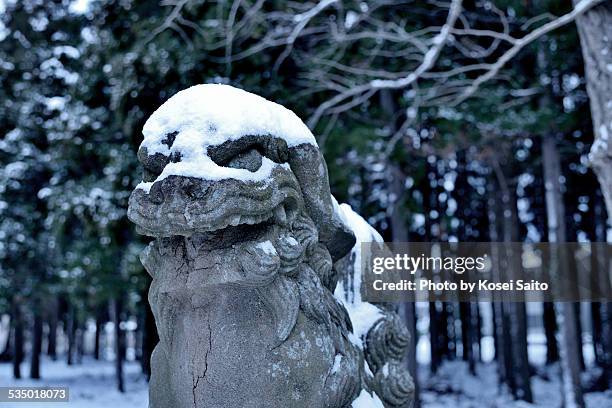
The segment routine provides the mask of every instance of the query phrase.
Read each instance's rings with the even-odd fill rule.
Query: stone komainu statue
[[[149,295],[160,339],[151,359],[150,408],[225,407],[307,407],[410,407],[414,387],[404,361],[409,340],[408,333],[392,306],[362,303],[359,290],[359,253],[353,229],[360,235],[359,239],[371,241],[375,233],[346,205],[338,206],[329,191],[327,168],[311,133],[293,112],[253,94],[226,85],[199,85],[175,94],[148,119],[138,157],[144,168],[144,180],[131,194],[128,215],[141,233],[154,237],[140,258],[153,279]]]

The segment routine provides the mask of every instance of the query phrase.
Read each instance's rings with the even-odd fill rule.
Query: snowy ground
[[[461,361],[445,362],[434,377],[429,377],[427,368],[423,366],[420,371],[423,387],[421,394],[423,408],[542,408],[561,407],[561,386],[559,380],[559,373],[555,367],[532,377],[532,390],[534,394],[534,404],[514,400],[508,392],[498,386],[496,368],[495,364],[482,364],[477,367],[477,373],[475,377],[469,374],[467,364]],[[605,392],[585,394],[585,399],[588,408],[612,408],[612,389]]]
[[[0,364],[0,386],[16,385],[21,386],[68,386],[70,391],[70,403],[1,403],[2,408],[46,408],[59,407],[82,408],[146,408],[148,404],[147,382],[142,377],[139,364],[134,362],[126,363],[126,394],[120,394],[115,388],[113,363],[108,361],[97,361],[86,357],[82,364],[68,367],[63,360],[59,361],[44,360],[42,366],[44,379],[39,381],[25,379],[16,381],[12,379],[12,369],[10,364],[4,363]],[[422,408],[548,408],[561,406],[561,390],[557,372],[552,368],[532,377],[532,388],[534,393],[535,403],[531,404],[514,400],[505,390],[499,389],[495,364],[482,364],[477,367],[477,377],[469,375],[466,364],[461,361],[445,362],[435,377],[430,377],[427,366],[422,366],[419,373],[422,385]],[[600,393],[588,393],[586,399],[588,408],[612,408],[612,390]],[[28,366],[24,363],[23,372],[27,374]]]
[[[116,390],[113,361],[97,361],[90,358],[84,358],[83,363],[69,367],[63,360],[59,361],[43,360],[41,367],[43,380],[32,380],[28,379],[16,380],[12,378],[12,364],[0,363],[0,386],[68,386],[70,402],[66,403],[1,403],[2,408],[48,408],[59,407],[82,408],[148,408],[148,386],[141,373],[140,364],[133,362],[125,363],[125,375],[126,393],[122,394]],[[29,367],[25,362],[22,366],[22,372],[27,375]]]

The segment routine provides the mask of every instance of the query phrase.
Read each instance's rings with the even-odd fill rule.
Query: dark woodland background
[[[127,198],[142,176],[135,156],[144,122],[157,107],[177,91],[198,83],[222,82],[243,88],[291,108],[312,127],[328,163],[332,191],[339,202],[348,202],[390,241],[607,241],[606,207],[598,181],[589,164],[589,150],[594,140],[580,41],[574,22],[558,27],[526,45],[491,78],[473,91],[470,87],[480,74],[478,64],[494,64],[510,47],[503,35],[519,37],[572,10],[570,0],[464,2],[460,26],[503,33],[496,35],[456,36],[441,52],[432,68],[411,85],[370,90],[320,112],[331,97],[366,80],[395,80],[418,69],[447,19],[450,2],[422,1],[319,2],[326,7],[313,16],[308,13],[317,2],[105,0],[101,1],[6,0],[0,3],[0,310],[0,365],[10,366],[13,377],[45,378],[45,365],[59,359],[74,367],[94,359],[114,361],[117,388],[125,390],[123,363],[140,362],[144,378],[149,375],[148,358],[158,338],[146,298],[149,279],[137,258],[144,244],[126,218]],[[559,304],[436,303],[405,305],[404,314],[415,336],[410,364],[425,405],[438,395],[458,393],[453,384],[435,376],[447,366],[475,379],[476,390],[483,373],[493,373],[498,394],[531,403],[543,381],[555,382],[560,370],[569,370],[579,384],[578,406],[585,406],[583,394],[608,392],[612,374],[612,309],[608,303],[573,303],[571,339],[559,331]],[[610,268],[608,259],[589,264],[588,268]],[[302,17],[311,19],[293,38]],[[559,353],[561,341],[575,353]],[[0,384],[15,382],[0,375]]]

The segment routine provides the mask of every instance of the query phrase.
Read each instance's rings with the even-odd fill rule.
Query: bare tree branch
[[[231,76],[232,63],[276,49],[278,56],[265,74],[273,76],[287,59],[291,58],[297,69],[296,79],[305,90],[298,95],[323,101],[316,108],[307,122],[310,128],[315,128],[323,116],[330,115],[326,130],[344,114],[359,115],[358,108],[366,106],[379,90],[402,90],[402,102],[411,106],[399,116],[408,118],[408,112],[417,112],[420,108],[436,106],[453,107],[475,95],[488,80],[510,81],[511,77],[503,68],[527,46],[548,33],[570,23],[603,0],[581,0],[571,12],[559,17],[546,13],[531,18],[514,16],[503,11],[490,2],[476,2],[477,12],[463,10],[461,0],[438,1],[430,0],[425,8],[412,1],[373,0],[366,2],[344,2],[340,0],[288,1],[283,8],[274,8],[264,0],[233,0],[206,4],[205,19],[196,24],[182,16],[190,0],[172,0],[163,4],[173,7],[161,26],[152,31],[149,41],[165,30],[170,29],[188,43],[204,44],[207,61],[225,65],[225,76]],[[533,89],[528,92],[506,92],[502,97],[515,100],[529,97],[541,90]],[[517,34],[537,24],[541,25],[524,35]],[[398,131],[405,130],[411,121],[407,120]],[[392,145],[403,136],[392,136]],[[197,43],[192,36],[202,36]],[[509,100],[505,106],[514,106]]]
[[[286,40],[286,46],[282,53],[276,61],[272,71],[277,72],[279,67],[291,52],[293,45],[304,29],[313,18],[328,7],[339,0],[320,0],[314,7],[303,13],[299,14],[294,17],[294,20],[297,24],[289,35]]]
[[[364,84],[350,88],[343,92],[338,94],[320,105],[307,122],[308,126],[313,130],[323,114],[333,107],[345,101],[346,99],[355,97],[359,95],[372,90],[389,89],[398,89],[406,87],[413,83],[424,73],[433,67],[453,28],[461,11],[462,5],[462,0],[453,0],[450,7],[446,23],[441,29],[438,35],[433,38],[433,46],[426,53],[421,64],[414,72],[405,77],[394,80],[380,79],[376,79]]]
[[[581,15],[604,0],[581,0],[572,11],[534,30],[520,39],[516,40],[514,46],[504,53],[495,63],[491,65],[488,71],[477,78],[474,81],[459,97],[453,104],[455,106],[464,101],[473,95],[481,85],[496,76],[499,71],[527,45],[546,34],[575,20],[576,17]]]
[[[158,35],[164,31],[169,28],[175,28],[176,30],[175,22],[180,16],[180,14],[183,8],[190,0],[179,0],[161,25],[154,30],[145,42],[145,44],[151,41]],[[181,32],[177,30],[177,32]]]

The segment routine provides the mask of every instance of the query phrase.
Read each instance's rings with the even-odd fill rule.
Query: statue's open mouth
[[[139,231],[147,235],[158,237],[181,235],[190,236],[196,233],[205,233],[222,230],[231,227],[251,226],[264,223],[272,223],[282,225],[290,224],[303,204],[298,184],[290,170],[279,166],[272,170],[271,177],[265,180],[252,182],[231,179],[214,181],[178,176],[172,176],[154,183],[148,192],[142,189],[136,189],[130,198],[128,217],[138,226]]]

